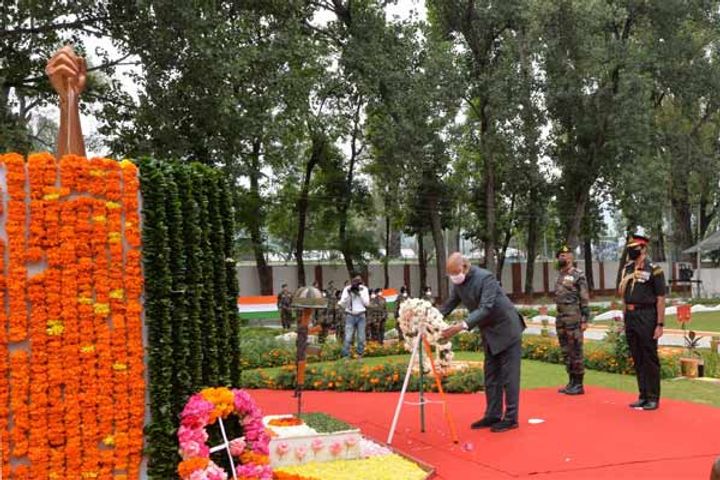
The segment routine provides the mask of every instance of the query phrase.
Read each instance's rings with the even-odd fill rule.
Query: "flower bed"
[[[263,421],[272,437],[270,444],[270,457],[275,477],[279,479],[314,480],[341,480],[345,479],[360,480],[364,479],[373,480],[391,479],[396,480],[425,480],[432,472],[432,468],[421,464],[397,454],[387,447],[362,436],[360,430],[323,413],[308,413],[299,418],[286,415],[264,417]],[[284,424],[304,422],[300,425],[282,426],[272,426],[276,420],[282,420]]]
[[[624,353],[618,354],[617,349],[612,345],[619,345],[621,349],[625,341],[623,336],[619,335],[617,339],[606,342],[587,342],[585,346],[585,366],[589,369],[612,373],[633,374],[634,370],[632,359]],[[523,342],[523,358],[538,360],[551,363],[562,363],[562,351],[556,338],[539,337],[524,337]],[[677,349],[667,348],[660,348],[661,378],[676,378],[679,374],[679,359],[680,353]]]
[[[283,343],[274,339],[260,338],[255,337],[241,342],[241,369],[246,370],[260,368],[271,368],[295,363],[296,353],[295,346]],[[389,343],[383,346],[377,342],[367,342],[364,353],[364,357],[377,357],[402,354],[406,353],[402,343]],[[342,345],[338,343],[325,343],[317,354],[308,352],[307,363],[313,363],[331,361],[340,359]]]
[[[284,468],[279,472],[300,475],[305,478],[310,478],[320,480],[425,480],[432,474],[415,463],[397,454],[375,456],[364,459],[327,462],[314,462],[303,465]]]
[[[358,391],[365,392],[400,391],[407,367],[404,362],[390,362],[374,366],[364,365],[358,362],[338,361],[333,364],[320,366],[310,366],[305,373],[305,389],[310,390]],[[273,374],[260,370],[242,372],[242,384],[244,388],[266,388],[282,390],[295,388],[295,366],[284,366],[278,372]],[[442,385],[447,393],[465,393],[479,391],[483,389],[483,372],[478,366],[468,365],[465,369],[451,372],[441,377]],[[409,391],[417,391],[419,387],[419,378],[417,374],[412,374],[409,384]],[[424,386],[426,391],[435,391],[435,383],[426,379]]]
[[[331,431],[321,432],[304,423],[294,426],[273,426],[274,420],[281,418],[288,418],[288,416],[267,416],[262,421],[271,435],[270,448],[270,463],[274,468],[283,466],[300,465],[311,462],[324,462],[338,460],[346,460],[359,458],[361,453],[360,446],[361,435],[360,430],[343,423],[339,423],[339,429]]]

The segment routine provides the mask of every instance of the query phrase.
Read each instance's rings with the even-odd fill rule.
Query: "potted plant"
[[[703,337],[701,336],[697,336],[694,331],[689,331],[687,335],[684,337],[686,350],[686,356],[680,357],[682,375],[689,378],[696,378],[702,375],[702,370],[703,364],[701,356],[697,350]]]

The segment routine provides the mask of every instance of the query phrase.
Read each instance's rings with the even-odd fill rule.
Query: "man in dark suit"
[[[518,427],[521,353],[521,337],[526,324],[491,272],[471,265],[461,254],[456,252],[449,256],[447,263],[447,273],[453,285],[452,293],[449,299],[439,310],[444,315],[448,315],[461,303],[468,309],[469,315],[466,321],[447,328],[443,333],[443,337],[447,339],[464,330],[480,329],[484,347],[484,377],[486,400],[486,409],[484,417],[471,425],[472,429],[489,428],[494,432],[504,432]],[[503,416],[503,399],[505,404],[505,410]]]

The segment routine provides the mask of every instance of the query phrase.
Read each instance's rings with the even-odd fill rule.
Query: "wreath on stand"
[[[178,466],[178,474],[182,480],[227,480],[231,478],[246,480],[272,480],[273,474],[269,458],[269,438],[265,432],[261,412],[249,394],[243,390],[221,388],[207,388],[192,396],[188,401],[180,417],[180,427],[178,431],[179,450],[182,460]],[[240,420],[243,436],[234,439],[224,438],[223,450],[228,450],[237,465],[234,474],[229,476],[227,472],[210,459],[211,449],[207,444],[209,436],[207,428],[221,419],[220,425],[225,437],[225,428],[222,421],[234,414]]]
[[[429,302],[421,299],[408,299],[400,306],[398,323],[403,333],[405,350],[412,351],[418,334],[422,332],[425,338],[435,349],[435,366],[440,372],[447,373],[450,369],[453,357],[451,341],[441,339],[442,332],[450,326],[444,321],[442,314]],[[430,358],[423,356],[423,371],[428,373],[431,369]]]

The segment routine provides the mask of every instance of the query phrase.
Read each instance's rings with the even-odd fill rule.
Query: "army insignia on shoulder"
[[[635,272],[634,277],[637,282],[643,283],[648,281],[650,277],[650,272],[645,271],[641,270],[639,270]]]

